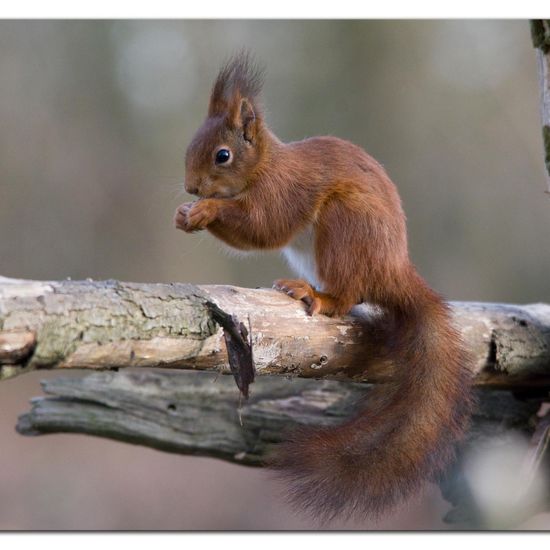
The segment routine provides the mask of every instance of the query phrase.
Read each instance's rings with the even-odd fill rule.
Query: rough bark
[[[537,51],[541,100],[542,131],[544,152],[544,156],[547,187],[547,192],[550,193],[550,20],[531,20],[531,32],[534,45]]]
[[[184,284],[142,284],[111,281],[78,281],[40,282],[0,278],[0,379],[41,368],[87,368],[96,369],[134,367],[212,370],[228,373],[227,354],[222,330],[214,321],[209,303],[213,302],[223,311],[248,325],[250,319],[251,339],[257,375],[274,374],[312,378],[351,379],[357,381],[377,382],[391,379],[392,365],[382,364],[363,370],[362,357],[369,345],[368,323],[375,321],[379,312],[360,305],[347,318],[307,317],[302,304],[278,292],[266,289],[247,289],[225,286],[196,286]],[[544,304],[516,305],[478,303],[451,303],[455,319],[475,357],[475,383],[479,385],[510,388],[550,387],[550,306]]]
[[[272,377],[259,378],[251,388],[251,397],[240,404],[237,389],[229,377],[218,377],[212,374],[141,371],[128,371],[123,373],[95,373],[82,378],[60,377],[42,382],[43,388],[48,397],[32,399],[32,411],[20,417],[17,428],[20,433],[27,435],[56,432],[80,432],[140,444],[176,453],[212,456],[247,465],[260,465],[270,445],[283,440],[287,431],[298,425],[334,425],[349,417],[358,402],[367,396],[370,385],[328,380],[321,381]],[[498,426],[492,425],[489,431],[494,435],[513,426],[525,428],[531,415],[537,411],[539,399],[520,401],[506,390],[479,393],[477,417],[483,419],[482,432],[488,421],[498,420]],[[480,426],[475,425],[474,432],[479,435]]]

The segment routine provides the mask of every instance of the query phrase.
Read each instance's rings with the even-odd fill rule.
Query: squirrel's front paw
[[[175,224],[177,228],[189,233],[205,229],[216,217],[217,209],[215,201],[207,199],[203,199],[195,202],[181,204],[177,209],[174,219]]]
[[[180,229],[187,232],[191,231],[188,224],[188,214],[190,210],[194,203],[192,201],[188,203],[184,203],[179,206],[176,210],[174,217],[174,223],[177,229]]]

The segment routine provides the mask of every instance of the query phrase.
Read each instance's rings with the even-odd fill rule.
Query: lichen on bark
[[[544,53],[548,53],[550,50],[550,20],[543,20],[531,20],[530,23],[531,31],[531,35],[534,47],[541,49]]]
[[[34,295],[14,294],[3,301],[3,307],[0,311],[0,326],[5,330],[27,330],[35,332],[37,345],[22,368],[43,368],[61,364],[77,351],[80,346],[89,345],[99,346],[132,340],[146,341],[158,337],[184,337],[190,340],[201,341],[218,331],[205,306],[207,299],[200,290],[192,285],[123,283],[110,280],[97,282],[91,281],[64,281],[60,283],[50,283],[50,291]]]

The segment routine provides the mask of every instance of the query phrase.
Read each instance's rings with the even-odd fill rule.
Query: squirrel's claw
[[[321,301],[316,295],[315,290],[306,282],[302,280],[297,280],[279,279],[274,282],[273,287],[274,289],[285,293],[296,300],[303,301],[307,306],[307,312],[310,316],[320,312],[321,308]]]

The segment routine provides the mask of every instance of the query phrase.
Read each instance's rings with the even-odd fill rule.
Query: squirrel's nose
[[[198,193],[198,185],[193,183],[187,182],[185,184],[185,188],[188,193],[195,195]]]

